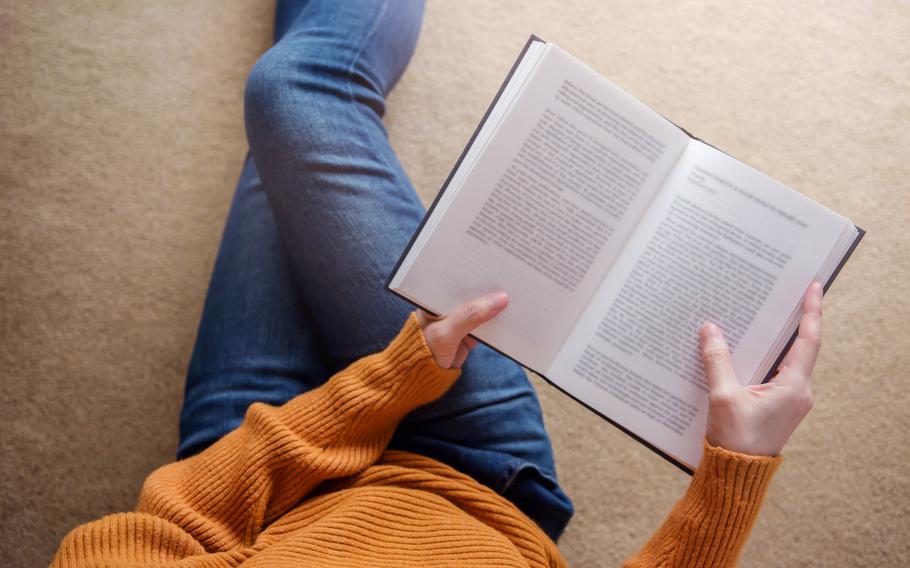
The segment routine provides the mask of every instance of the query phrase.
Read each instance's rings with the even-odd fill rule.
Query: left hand
[[[437,365],[441,368],[460,369],[471,349],[478,344],[476,340],[467,336],[476,328],[492,319],[504,310],[508,303],[508,295],[504,292],[495,292],[470,301],[442,316],[433,316],[421,310],[417,310],[417,317],[423,331],[426,342],[432,352]]]

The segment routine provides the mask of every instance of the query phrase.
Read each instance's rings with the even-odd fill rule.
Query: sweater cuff
[[[702,460],[683,499],[679,501],[664,523],[638,555],[628,560],[624,566],[631,568],[658,566],[710,566],[714,568],[733,567],[754,522],[772,476],[781,461],[781,457],[753,456],[729,451],[705,442]]]
[[[399,404],[407,407],[408,411],[419,406],[433,401],[446,392],[460,375],[460,369],[444,369],[437,365],[432,352],[426,342],[424,334],[417,318],[416,313],[412,312],[399,333],[382,352],[377,354],[378,380],[390,379],[391,387],[395,392],[394,400]]]
[[[732,529],[739,527],[747,532],[757,514],[771,480],[782,460],[781,456],[762,456],[750,455],[732,451],[711,444],[705,439],[703,457],[696,471],[686,498],[694,508],[705,508],[706,518],[710,522]]]
[[[702,460],[695,474],[695,478],[704,477],[709,477],[720,480],[731,481],[743,480],[736,486],[745,489],[756,489],[767,484],[781,462],[781,456],[758,456],[731,451],[718,446],[714,446],[704,439],[704,451]]]
[[[731,451],[712,445],[705,439],[703,458],[695,473],[689,490],[680,506],[691,539],[684,548],[686,556],[714,566],[733,566],[754,524],[771,480],[781,461],[781,456],[755,456]]]

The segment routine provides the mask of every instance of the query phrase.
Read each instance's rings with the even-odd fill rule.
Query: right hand
[[[744,454],[773,456],[779,454],[792,433],[812,407],[812,396],[809,381],[820,347],[822,304],[822,286],[815,281],[804,296],[803,314],[799,324],[798,336],[778,369],[778,373],[768,383],[743,387],[734,374],[730,353],[722,334],[715,324],[705,323],[700,330],[701,351],[709,386],[709,401],[707,439],[710,444]]]
[[[492,319],[504,310],[508,304],[508,295],[501,291],[476,298],[441,316],[433,316],[419,309],[417,313],[417,317],[424,334],[425,340],[433,355],[438,366],[442,368],[461,368],[470,351],[477,345],[477,340],[469,336],[476,328]]]

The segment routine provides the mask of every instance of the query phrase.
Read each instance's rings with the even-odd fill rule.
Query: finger
[[[439,325],[443,327],[445,335],[451,340],[460,340],[479,326],[499,314],[508,305],[508,295],[504,292],[496,292],[470,301],[464,304],[459,308],[446,315]]]
[[[782,364],[788,371],[788,375],[792,374],[804,380],[808,380],[814,367],[820,347],[821,339],[822,297],[822,285],[815,281],[806,292],[803,304],[803,314],[800,320],[797,337],[784,359]]]
[[[700,330],[700,337],[701,353],[710,391],[715,392],[729,391],[739,386],[733,367],[730,351],[720,330],[714,323],[705,323]]]
[[[464,343],[459,345],[453,360],[452,364],[450,368],[461,368],[470,352],[471,348]]]
[[[473,349],[478,343],[478,341],[472,337],[468,336],[466,336],[463,341],[464,343],[468,348],[469,349]]]

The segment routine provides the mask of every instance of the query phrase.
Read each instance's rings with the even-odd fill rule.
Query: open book
[[[473,336],[530,369],[686,471],[692,471],[700,461],[707,414],[707,388],[698,348],[698,329],[705,320],[719,324],[731,348],[736,374],[744,384],[758,384],[771,377],[796,332],[803,294],[814,279],[828,286],[865,233],[852,222],[692,136],[559,48],[532,35],[387,283],[389,289],[425,310],[440,314],[482,294],[505,289],[511,304],[498,318],[478,328]]]

